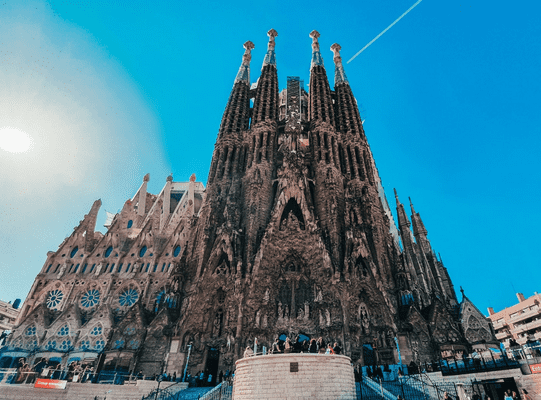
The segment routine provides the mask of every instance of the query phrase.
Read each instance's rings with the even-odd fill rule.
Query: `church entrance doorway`
[[[209,348],[207,358],[205,370],[205,376],[207,377],[212,374],[212,378],[210,384],[214,386],[216,383],[216,378],[218,373],[219,361],[219,350],[216,348]]]

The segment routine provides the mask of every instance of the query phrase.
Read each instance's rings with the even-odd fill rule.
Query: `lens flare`
[[[10,127],[2,127],[0,130],[0,149],[13,153],[22,153],[27,151],[31,148],[33,144],[33,140],[27,133],[16,128]]]

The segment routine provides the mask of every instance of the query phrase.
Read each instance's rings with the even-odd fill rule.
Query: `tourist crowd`
[[[269,354],[292,353],[303,353],[326,354],[341,354],[342,350],[337,342],[327,344],[321,336],[319,339],[302,339],[298,334],[294,341],[288,337],[284,340],[277,337],[269,349]],[[249,357],[254,355],[254,351],[249,345],[244,352],[244,357]]]

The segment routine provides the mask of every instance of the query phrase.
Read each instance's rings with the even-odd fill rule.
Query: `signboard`
[[[35,388],[56,389],[66,389],[67,380],[61,380],[41,379],[37,379],[35,383]]]
[[[530,365],[531,372],[534,374],[541,374],[541,364],[532,364],[534,365]]]

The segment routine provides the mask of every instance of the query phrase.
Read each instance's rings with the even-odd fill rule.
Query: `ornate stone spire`
[[[267,35],[269,36],[268,49],[264,59],[262,68],[266,66],[267,65],[271,65],[276,66],[275,44],[275,39],[278,35],[277,31],[273,29],[272,29],[268,31]]]
[[[320,52],[320,48],[319,46],[318,39],[320,36],[319,32],[315,30],[313,30],[309,35],[312,39],[312,54],[311,69],[315,66],[320,66],[324,67],[323,59]]]
[[[342,83],[348,83],[348,81],[342,64],[342,60],[340,54],[341,46],[335,42],[330,48],[334,55],[333,59],[335,64],[335,79],[334,81],[335,87]]]
[[[256,46],[250,41],[246,41],[243,46],[245,48],[245,52],[243,55],[243,60],[238,72],[234,83],[241,82],[246,82],[248,85],[250,82],[250,72],[251,50]]]

